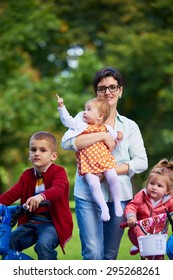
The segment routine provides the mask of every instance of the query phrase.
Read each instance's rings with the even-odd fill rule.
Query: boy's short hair
[[[103,122],[105,122],[108,118],[110,114],[110,108],[109,104],[105,99],[98,97],[91,99],[86,102],[85,105],[86,105],[90,103],[94,103],[96,106],[100,114],[103,113],[104,117],[103,118]]]
[[[29,141],[29,146],[30,146],[32,141],[35,140],[46,140],[50,143],[52,151],[55,152],[56,152],[57,148],[57,142],[55,137],[52,133],[44,131],[41,131],[34,133],[31,137]]]

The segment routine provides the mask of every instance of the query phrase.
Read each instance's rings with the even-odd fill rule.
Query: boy
[[[12,188],[0,196],[0,203],[6,205],[10,205],[19,199],[21,204],[25,204],[29,209],[30,215],[26,215],[19,218],[18,227],[12,232],[10,244],[10,248],[19,251],[21,251],[35,244],[34,249],[38,256],[39,260],[57,260],[57,253],[56,248],[59,244],[64,252],[65,243],[71,238],[73,226],[72,217],[69,207],[69,182],[64,168],[53,163],[57,159],[58,155],[56,151],[57,148],[56,139],[50,132],[40,131],[32,135],[29,142],[29,158],[34,167],[23,172],[18,181]],[[45,200],[49,200],[50,206],[39,207],[40,202]]]

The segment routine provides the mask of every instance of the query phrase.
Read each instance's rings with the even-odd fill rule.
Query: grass
[[[73,236],[71,240],[66,244],[65,251],[66,252],[64,255],[60,247],[58,247],[58,259],[61,260],[82,260],[81,251],[80,238],[79,240],[78,229],[74,211],[73,212],[73,217],[74,225]],[[129,251],[132,246],[132,245],[127,235],[127,228],[124,233],[123,237],[121,241],[118,257],[117,259],[120,260],[140,260],[140,258],[139,254],[132,256],[129,253]],[[35,259],[37,259],[37,256],[34,251],[32,247],[24,251],[26,253],[33,257]],[[168,259],[166,255],[164,259]]]

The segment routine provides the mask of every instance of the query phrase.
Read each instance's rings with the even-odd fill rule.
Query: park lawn
[[[82,260],[81,251],[81,247],[79,238],[78,229],[75,217],[75,214],[74,217],[74,228],[73,235],[72,239],[68,242],[65,249],[66,253],[65,256],[62,252],[60,248],[58,250],[59,260]],[[118,257],[118,260],[127,260],[134,259],[132,260],[139,259],[139,255],[133,256],[130,256],[129,251],[131,247],[131,243],[128,238],[127,234],[127,230],[126,229],[122,239]]]
[[[72,239],[67,243],[66,248],[66,252],[65,256],[61,251],[59,247],[58,251],[59,259],[62,260],[82,260],[81,251],[80,239],[79,238],[77,223],[75,217],[75,215],[73,215],[74,224],[74,228],[73,235]],[[118,257],[117,259],[120,260],[128,260],[132,259],[135,260],[140,259],[139,254],[135,256],[130,256],[129,251],[132,245],[131,244],[127,235],[127,231],[126,229],[122,239]]]
[[[79,237],[77,224],[74,211],[73,212],[73,218],[74,224],[73,235],[71,239],[66,245],[65,250],[65,255],[62,251],[60,247],[58,247],[58,259],[61,260],[82,260],[81,252],[81,248],[80,241]],[[131,243],[128,238],[127,234],[127,230],[126,229],[122,239],[118,257],[118,260],[127,260],[134,259],[132,260],[139,259],[139,255],[134,256],[130,256],[129,251],[131,247]],[[37,259],[37,256],[33,249],[33,247],[32,247],[25,250],[23,251],[28,254],[35,259]]]
[[[74,211],[73,212],[73,217],[74,225],[73,236],[71,240],[66,244],[65,250],[65,254],[64,255],[60,247],[58,247],[58,259],[61,260],[82,260],[81,251],[81,247],[78,233],[78,229]],[[117,260],[140,260],[140,258],[139,254],[132,256],[129,253],[129,251],[132,245],[128,238],[127,234],[127,230],[126,228],[122,239],[118,256]],[[35,259],[37,259],[37,255],[35,253],[33,249],[33,247],[26,249],[24,252],[28,254],[34,258]],[[166,255],[164,259],[168,259]]]

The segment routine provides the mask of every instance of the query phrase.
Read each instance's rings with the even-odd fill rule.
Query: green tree
[[[60,146],[61,138],[65,130],[60,121],[56,109],[56,91],[63,97],[68,108],[73,116],[83,108],[84,102],[93,95],[92,80],[94,74],[101,66],[110,65],[118,67],[122,72],[125,84],[123,98],[118,109],[121,113],[135,120],[140,126],[149,158],[150,167],[163,157],[172,158],[173,135],[172,128],[172,118],[173,99],[172,95],[173,59],[172,55],[173,43],[173,21],[172,14],[173,10],[171,0],[146,1],[138,0],[99,0],[78,1],[62,0],[51,0],[47,1],[37,0],[22,1],[8,0],[0,2],[0,32],[1,36],[0,45],[0,136],[1,157],[0,162],[0,182],[3,187],[9,186],[15,182],[22,170],[28,166],[28,141],[31,134],[38,130],[48,130],[56,134],[59,144],[59,157],[58,162],[66,167],[72,186],[75,178],[75,166],[74,152],[64,152]],[[83,55],[69,58],[77,59],[78,67],[73,69],[69,67],[68,50],[75,47],[80,47],[84,51]],[[142,182],[144,174],[135,177],[135,182]]]

